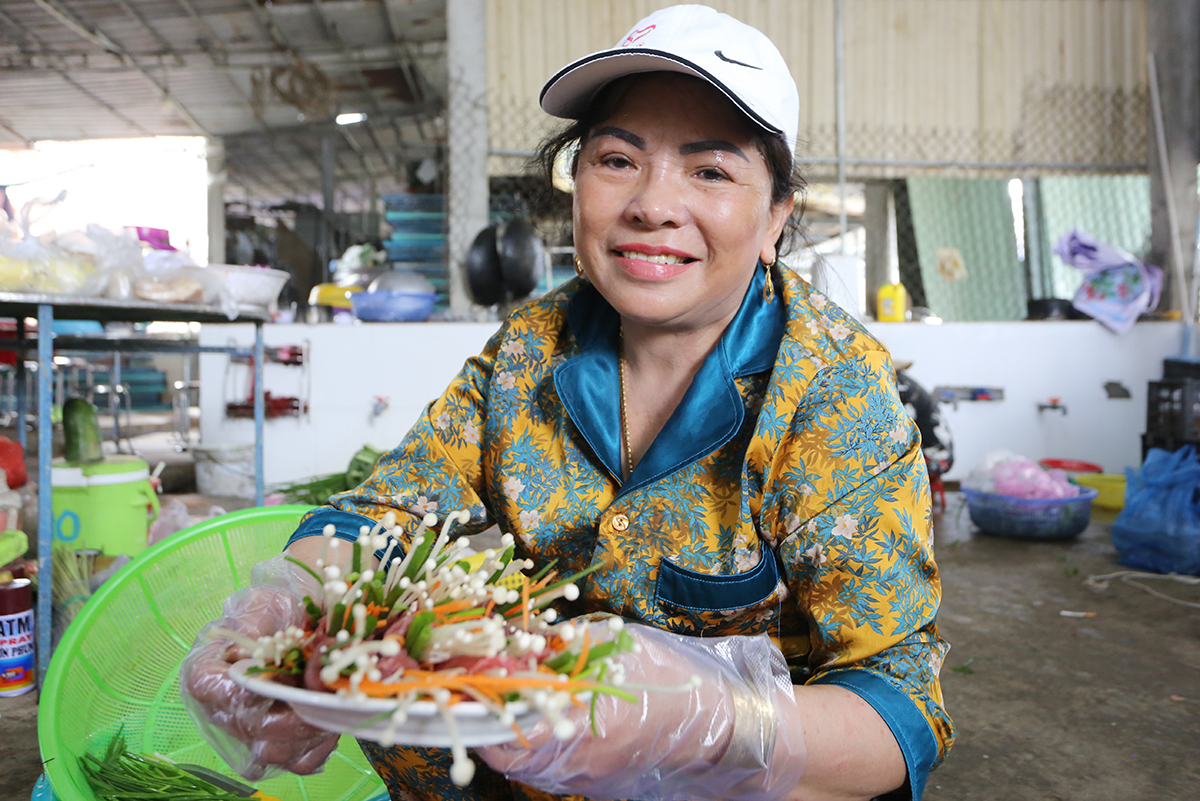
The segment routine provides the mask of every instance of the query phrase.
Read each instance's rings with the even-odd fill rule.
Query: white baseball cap
[[[564,67],[544,85],[540,98],[541,107],[550,115],[577,120],[601,88],[616,78],[640,72],[671,71],[699,77],[719,89],[759,126],[772,133],[783,134],[793,154],[796,148],[799,122],[799,99],[795,81],[781,54],[766,35],[732,17],[703,5],[678,5],[657,11],[637,23],[615,47],[591,54]]]

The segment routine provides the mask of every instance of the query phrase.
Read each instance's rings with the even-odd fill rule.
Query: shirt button
[[[629,520],[627,516],[623,514],[618,514],[612,518],[611,522],[613,529],[619,532],[623,532],[627,530],[629,526]]]

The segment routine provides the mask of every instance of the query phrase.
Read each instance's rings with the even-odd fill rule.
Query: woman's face
[[[578,157],[573,208],[575,245],[589,280],[626,320],[681,331],[726,324],[737,311],[759,257],[769,264],[775,257],[774,245],[792,207],[791,199],[774,207],[771,202],[771,179],[767,164],[752,137],[752,125],[717,88],[697,79],[670,73],[656,73],[632,79],[618,89],[613,113],[593,128]]]

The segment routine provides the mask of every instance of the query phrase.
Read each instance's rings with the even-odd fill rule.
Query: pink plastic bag
[[[1019,459],[999,463],[993,467],[993,474],[996,494],[1012,497],[1031,499],[1049,499],[1070,498],[1078,496],[1079,488],[1068,481],[1066,473],[1058,469],[1046,470],[1030,460]]]

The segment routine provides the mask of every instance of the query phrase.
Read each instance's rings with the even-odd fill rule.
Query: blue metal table
[[[236,347],[201,346],[185,342],[122,338],[55,337],[51,334],[55,318],[112,322],[168,322],[233,323],[219,307],[184,303],[158,303],[135,300],[118,301],[101,298],[71,298],[0,291],[0,318],[17,318],[17,339],[14,345],[0,344],[22,354],[17,361],[17,383],[18,439],[26,447],[24,352],[34,350],[25,337],[24,318],[35,317],[39,325],[36,346],[38,369],[37,415],[38,423],[38,562],[39,590],[36,616],[38,684],[42,684],[51,657],[52,609],[52,547],[53,535],[51,470],[53,454],[53,430],[51,421],[53,358],[54,349],[99,352],[157,352],[192,353],[215,352],[236,355],[252,355],[254,367],[255,504],[263,504],[263,425],[265,414],[263,382],[263,324],[270,318],[265,309],[241,310],[235,321],[252,321],[255,325],[255,343],[252,353]]]

